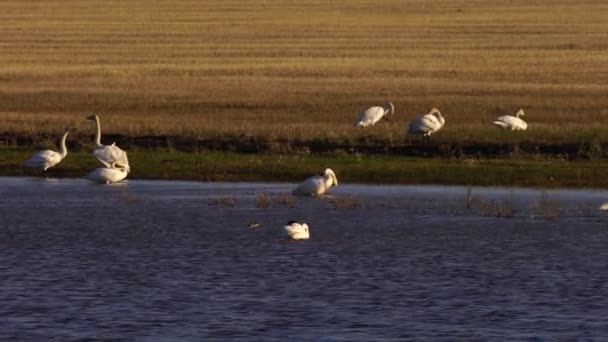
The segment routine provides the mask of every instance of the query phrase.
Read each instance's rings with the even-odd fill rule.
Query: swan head
[[[68,127],[64,129],[64,133],[68,133],[74,131],[75,131],[78,129],[74,127]]]
[[[328,168],[324,171],[324,175],[326,179],[330,179],[331,180],[331,184],[332,186],[336,186],[338,185],[338,181],[336,176],[334,172],[329,168]]]
[[[97,115],[92,115],[87,117],[86,116],[85,120],[95,121],[99,118],[98,117]]]
[[[525,116],[524,111],[524,110],[520,108],[517,112],[516,115],[516,117]]]

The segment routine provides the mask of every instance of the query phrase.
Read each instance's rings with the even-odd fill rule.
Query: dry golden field
[[[535,143],[608,142],[608,2],[601,0],[582,1],[566,0],[384,0],[296,1],[85,1],[81,0],[37,1],[7,0],[0,2],[0,133],[21,135],[58,134],[67,125],[80,125],[82,135],[90,136],[94,126],[81,120],[89,114],[100,114],[104,133],[129,136],[174,135],[203,138],[227,136],[267,139],[354,141],[363,137],[393,145],[403,144],[407,121],[437,106],[447,119],[446,127],[435,136],[438,141],[467,140],[481,142],[524,140]],[[360,110],[391,100],[396,106],[395,119],[360,131],[352,125]],[[499,114],[511,114],[524,107],[530,130],[524,134],[510,134],[488,125]]]

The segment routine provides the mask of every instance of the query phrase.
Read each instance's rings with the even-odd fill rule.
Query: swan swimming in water
[[[445,119],[437,108],[433,108],[429,113],[425,114],[414,120],[410,122],[407,133],[410,134],[422,134],[424,140],[430,140],[430,136],[434,133],[441,129],[445,124]]]
[[[308,178],[301,183],[294,189],[293,193],[294,195],[313,196],[319,196],[325,193],[330,187],[338,185],[338,181],[336,176],[332,169],[327,168],[322,176],[313,176]]]
[[[394,114],[394,105],[389,101],[384,107],[376,106],[371,107],[361,112],[357,122],[355,123],[356,127],[367,127],[372,126],[384,117],[388,118]]]
[[[46,178],[46,173],[47,169],[55,166],[61,162],[67,155],[68,153],[66,145],[66,141],[68,134],[72,131],[76,130],[76,128],[66,128],[60,142],[60,151],[58,152],[50,150],[45,150],[37,152],[24,163],[24,166],[30,168],[38,169],[42,170],[44,178]]]
[[[305,223],[299,223],[295,221],[290,221],[284,228],[287,235],[289,237],[292,239],[297,240],[309,239],[310,236],[309,231],[309,226]]]
[[[527,123],[522,119],[520,117],[525,115],[523,109],[519,109],[515,116],[509,115],[504,115],[497,118],[493,123],[493,124],[506,130],[512,130],[510,131],[520,130],[525,131],[527,128]]]
[[[96,125],[95,143],[96,147],[93,154],[106,168],[124,168],[126,172],[130,172],[130,168],[126,152],[114,144],[110,145],[105,145],[101,144],[101,135],[100,120],[97,115],[93,115],[86,118],[88,120],[95,121]]]
[[[107,168],[99,168],[94,170],[87,175],[86,178],[93,181],[101,183],[109,184],[118,182],[126,178],[128,174],[125,168]]]

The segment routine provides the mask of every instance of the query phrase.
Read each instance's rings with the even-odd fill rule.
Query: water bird
[[[260,224],[256,222],[251,221],[253,222],[249,222],[248,227],[252,229],[255,229],[260,227]]]
[[[299,223],[293,220],[288,222],[288,224],[284,228],[286,233],[288,237],[292,239],[297,240],[309,239],[310,236],[309,231],[309,226],[305,223]]]
[[[66,141],[68,134],[72,131],[76,130],[76,128],[66,128],[60,142],[60,151],[58,152],[51,150],[45,150],[37,152],[24,163],[24,166],[30,168],[38,169],[42,170],[44,178],[46,178],[46,173],[47,169],[55,166],[61,162],[67,155],[68,153],[66,145]]]
[[[101,183],[109,184],[118,182],[126,178],[128,174],[127,168],[122,167],[110,168],[104,167],[102,168],[98,168],[89,173],[86,178],[93,181]]]
[[[394,114],[394,105],[390,102],[389,102],[383,106],[385,107],[378,106],[374,106],[367,109],[361,112],[359,117],[356,123],[356,127],[368,127],[372,126],[384,117],[389,118]]]
[[[598,209],[603,210],[608,210],[608,202],[604,203],[600,206],[600,208]]]
[[[322,176],[313,176],[308,178],[298,185],[293,191],[293,195],[314,196],[319,196],[324,194],[330,187],[338,185],[338,181],[336,176],[332,169],[327,168]]]
[[[430,112],[421,116],[410,122],[407,133],[410,134],[420,134],[423,136],[423,140],[430,140],[430,136],[442,128],[445,124],[445,120],[440,111],[436,108],[432,108]]]
[[[506,130],[512,130],[510,131],[520,130],[525,131],[527,128],[527,123],[519,117],[524,116],[524,110],[520,108],[514,116],[510,115],[504,115],[497,118],[493,123],[495,125]]]
[[[126,152],[115,145],[115,142],[110,145],[105,145],[101,144],[101,135],[100,120],[98,115],[93,115],[86,118],[87,120],[95,121],[96,125],[95,144],[96,146],[93,152],[93,156],[99,160],[106,168],[124,168],[126,172],[130,172],[130,167]]]

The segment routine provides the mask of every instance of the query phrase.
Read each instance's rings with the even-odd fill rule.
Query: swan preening
[[[384,117],[388,118],[394,114],[394,105],[390,102],[389,102],[383,106],[385,107],[375,106],[371,107],[361,112],[359,117],[355,125],[358,127],[367,127],[372,126]]]
[[[88,179],[96,182],[108,184],[119,182],[127,177],[128,171],[124,168],[116,167],[118,168],[110,168],[102,167],[104,168],[99,168],[89,173],[86,177]]]
[[[126,172],[130,172],[130,168],[126,152],[114,144],[110,145],[105,145],[101,144],[101,134],[100,121],[98,115],[93,115],[86,118],[88,120],[95,121],[96,125],[95,143],[96,147],[93,154],[106,168],[124,168]]]
[[[297,240],[309,239],[310,235],[309,232],[309,226],[305,223],[299,223],[295,221],[291,221],[284,227],[287,237],[292,239]]]
[[[66,145],[66,141],[68,134],[72,131],[76,130],[76,128],[66,128],[60,142],[60,151],[58,152],[50,150],[46,150],[40,151],[36,153],[25,162],[24,165],[29,168],[39,169],[43,172],[43,176],[46,177],[46,170],[58,164],[66,157],[68,153]]]
[[[414,120],[410,122],[407,133],[410,134],[420,134],[423,136],[423,140],[430,139],[430,136],[442,128],[445,124],[445,119],[437,108],[433,108],[429,113],[425,114]]]
[[[506,130],[510,130],[512,131],[519,130],[523,131],[527,129],[527,123],[519,117],[524,116],[524,110],[520,108],[514,116],[510,115],[504,115],[497,118],[493,123],[493,124]]]
[[[294,189],[293,194],[297,195],[308,196],[319,196],[325,193],[330,187],[338,185],[338,181],[336,176],[332,169],[327,168],[322,176],[313,176],[308,178],[301,183]]]

